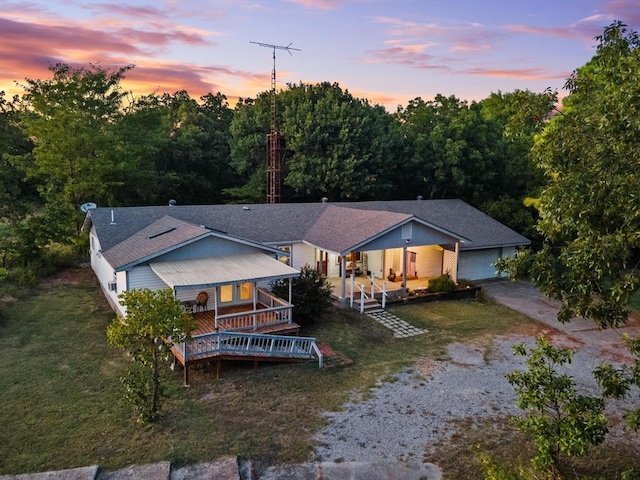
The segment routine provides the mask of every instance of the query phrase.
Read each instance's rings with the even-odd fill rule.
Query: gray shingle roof
[[[409,201],[389,201],[289,204],[216,205],[97,208],[88,211],[85,226],[94,225],[104,254],[111,263],[112,255],[118,258],[118,262],[152,250],[153,245],[176,246],[179,238],[185,241],[209,230],[214,230],[242,239],[271,245],[305,241],[332,251],[340,251],[412,216],[471,241],[461,244],[462,250],[530,244],[529,240],[461,200],[413,200]],[[151,230],[165,224],[181,226],[156,243],[149,240]],[[164,223],[154,224],[165,216]],[[169,218],[182,222],[173,224]],[[111,225],[112,211],[115,225]]]
[[[330,252],[341,252],[370,238],[410,218],[410,215],[386,211],[372,210],[364,210],[342,206],[336,206],[329,204],[318,217],[303,239],[314,245],[321,246]]]
[[[109,263],[116,268],[135,262],[143,258],[149,257],[193,239],[209,234],[207,229],[165,215],[109,249],[105,249],[101,242],[102,253]],[[118,223],[107,227],[117,229]]]

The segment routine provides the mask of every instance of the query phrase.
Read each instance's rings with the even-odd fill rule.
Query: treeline
[[[15,266],[28,270],[26,281],[35,276],[55,254],[52,250],[84,251],[86,246],[79,233],[84,216],[78,207],[87,202],[110,206],[166,204],[172,198],[183,204],[250,203],[265,201],[266,138],[271,124],[271,99],[268,91],[240,101],[232,109],[223,93],[209,94],[194,100],[184,91],[134,97],[120,86],[131,66],[110,70],[95,65],[79,68],[58,64],[50,67],[51,79],[26,79],[24,95],[10,99],[0,92],[0,248],[3,268]],[[537,196],[545,180],[529,154],[535,138],[555,108],[556,92],[498,92],[481,101],[469,103],[452,96],[437,95],[431,102],[417,98],[392,113],[364,99],[355,98],[338,84],[328,82],[317,84],[290,84],[276,95],[277,126],[287,142],[282,171],[284,203],[318,201],[324,196],[334,201],[427,198],[461,198],[524,234],[532,236],[535,211],[523,205],[525,198]]]

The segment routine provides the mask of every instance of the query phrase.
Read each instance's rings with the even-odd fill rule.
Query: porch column
[[[219,326],[218,323],[218,310],[217,301],[218,291],[218,287],[214,287],[213,291],[214,293],[214,311],[215,327],[215,331],[218,331]]]
[[[346,298],[346,256],[340,256],[341,262],[340,261],[341,283],[341,293],[340,300],[344,301]]]
[[[402,288],[406,289],[406,283],[407,271],[406,258],[407,248],[405,244],[402,249],[402,285],[401,283]]]
[[[256,282],[252,282],[252,288],[253,306],[253,310],[254,330],[258,329],[257,328],[257,287]]]
[[[292,303],[292,279],[291,277],[289,278],[288,301],[289,305],[293,304]],[[287,311],[288,321],[288,323],[292,323],[292,310],[290,307]]]
[[[456,284],[458,283],[457,278],[458,263],[459,255],[459,248],[460,242],[456,240],[455,245],[455,250],[454,248],[455,256],[455,266],[454,271],[450,274],[451,278]]]

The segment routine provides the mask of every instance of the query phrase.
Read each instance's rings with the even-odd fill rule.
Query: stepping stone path
[[[429,330],[417,328],[396,316],[386,311],[379,311],[377,312],[372,312],[368,314],[369,316],[379,323],[393,331],[393,336],[396,338],[404,338],[429,332],[427,331]]]

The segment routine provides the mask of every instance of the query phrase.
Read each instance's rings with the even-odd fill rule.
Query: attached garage
[[[503,255],[502,248],[491,248],[489,249],[462,251],[460,252],[458,262],[458,278],[462,279],[477,280],[497,277],[494,263]]]

